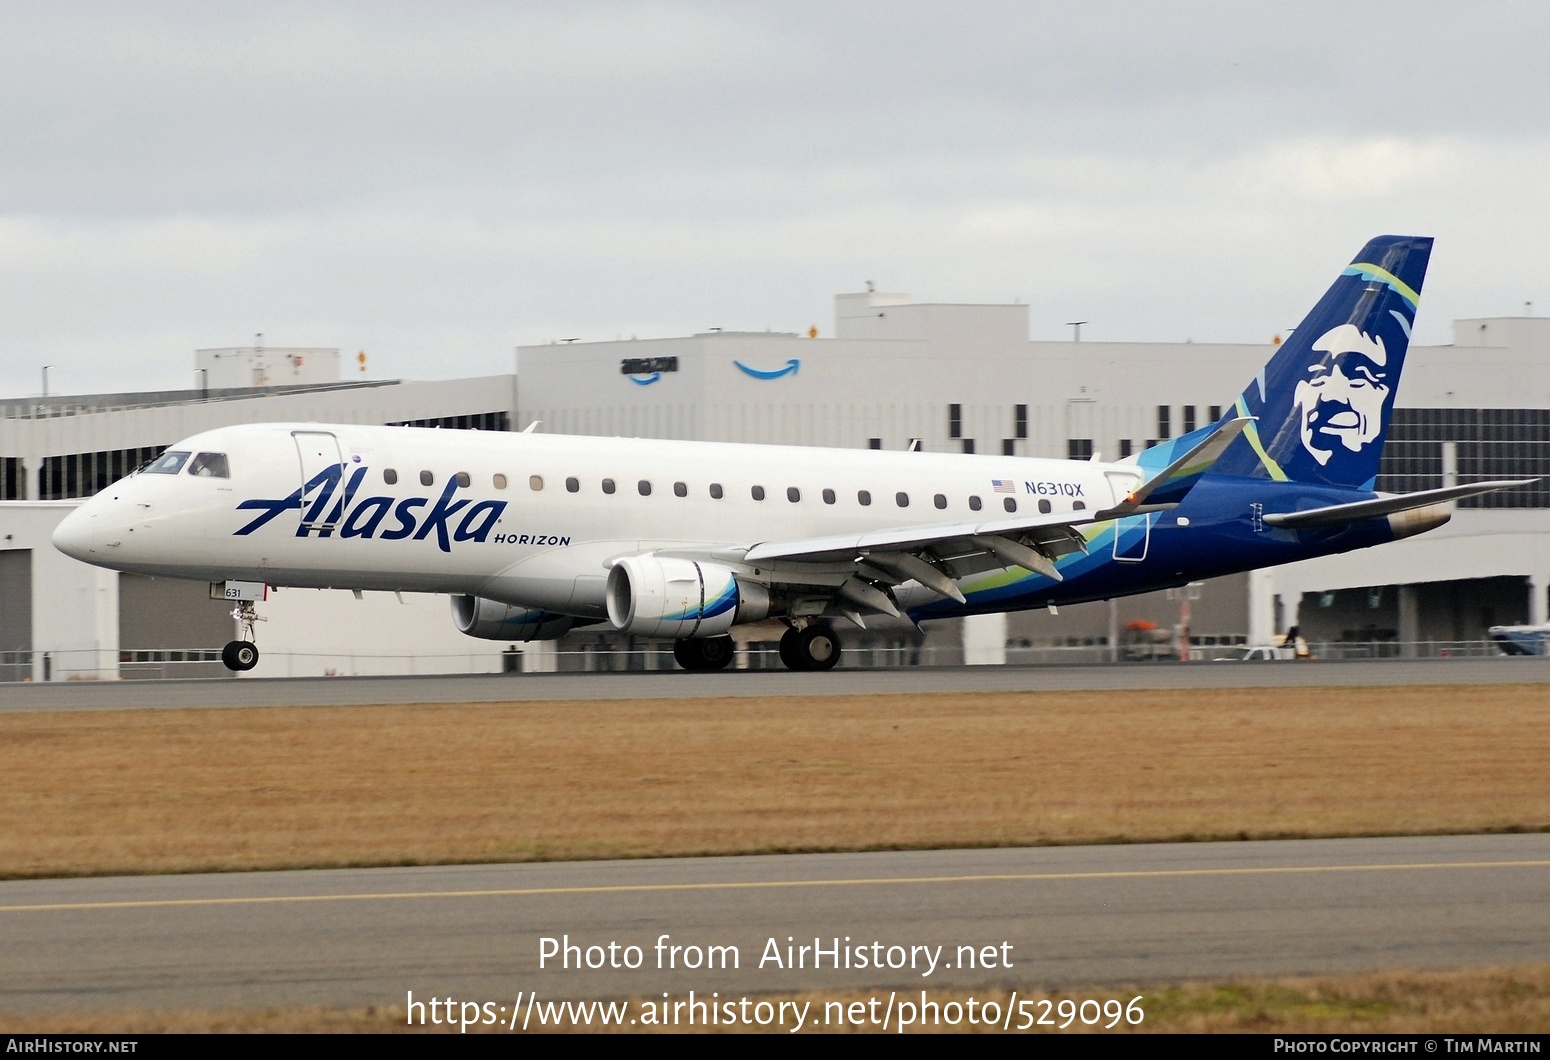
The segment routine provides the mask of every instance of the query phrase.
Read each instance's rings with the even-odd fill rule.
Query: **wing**
[[[676,555],[731,564],[751,571],[756,578],[781,588],[790,598],[792,616],[843,615],[860,624],[863,611],[898,617],[902,614],[895,588],[914,581],[937,596],[965,602],[955,581],[981,572],[1019,566],[1059,582],[1063,577],[1054,562],[1062,555],[1087,548],[1078,527],[1113,516],[1105,512],[1076,512],[917,527],[811,539],[762,542],[744,548],[660,550],[658,555]]]
[[[1062,556],[1088,547],[1079,528],[1092,523],[1175,508],[1250,421],[1230,419],[1144,483],[1119,504],[1103,510],[1054,513],[910,527],[807,539],[759,542],[745,548],[665,550],[660,553],[754,567],[757,577],[788,592],[793,616],[842,615],[862,625],[862,611],[901,617],[897,588],[913,581],[938,597],[966,602],[955,581],[987,571],[1019,567],[1058,582],[1064,579],[1055,562]]]

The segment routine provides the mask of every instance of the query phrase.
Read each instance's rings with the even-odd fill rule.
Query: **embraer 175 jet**
[[[453,620],[466,635],[497,640],[554,639],[577,627],[605,622],[621,632],[675,640],[675,658],[689,670],[720,669],[733,658],[731,627],[775,617],[787,625],[780,656],[792,670],[827,670],[840,659],[835,623],[884,615],[917,621],[1106,599],[1176,586],[1199,579],[1376,545],[1438,527],[1450,518],[1452,499],[1521,483],[1496,480],[1395,496],[1372,491],[1431,248],[1431,238],[1385,236],[1370,241],[1218,422],[1114,462],[313,424],[263,424],[221,428],[185,439],[65,517],[52,540],[73,558],[125,572],[221,584],[248,638],[227,645],[222,658],[235,671],[257,664],[251,629],[266,586],[452,593]]]

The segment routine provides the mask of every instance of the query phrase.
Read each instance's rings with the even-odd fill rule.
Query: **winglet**
[[[1198,481],[1215,463],[1238,436],[1253,420],[1249,417],[1237,417],[1223,422],[1220,427],[1133,492],[1121,503],[1099,514],[1102,518],[1114,518],[1138,513],[1142,510],[1156,510],[1179,503]]]

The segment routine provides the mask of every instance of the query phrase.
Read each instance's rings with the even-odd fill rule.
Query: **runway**
[[[1550,961],[1550,834],[1014,849],[595,862],[0,882],[0,1011],[252,1008],[269,1006],[397,1004],[435,996],[511,1005],[522,991],[546,999],[788,991],[1059,985],[1398,968],[1449,968]],[[841,968],[785,967],[788,944],[813,946],[864,950],[886,966]],[[660,940],[668,947],[723,947],[727,968],[685,970],[695,950],[667,951],[678,968],[658,968]],[[587,947],[612,944],[622,960],[638,945],[641,968],[584,968]],[[570,969],[539,965],[541,938],[565,939],[578,947]]]
[[[824,697],[866,694],[1111,690],[1340,686],[1550,683],[1550,658],[1501,656],[1488,658],[1325,662],[1156,664],[1052,666],[914,667],[842,670],[816,674],[773,670],[690,673],[679,671],[378,677],[25,683],[0,685],[0,712],[99,709],[464,703],[784,696]]]

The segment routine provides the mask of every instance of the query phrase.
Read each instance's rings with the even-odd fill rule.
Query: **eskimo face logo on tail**
[[[1366,334],[1349,322],[1330,329],[1313,343],[1312,350],[1325,355],[1307,368],[1308,375],[1296,384],[1294,401],[1303,447],[1322,465],[1326,465],[1339,448],[1356,454],[1382,435],[1385,404],[1393,389],[1389,384],[1390,365],[1382,336]]]
[[[298,516],[297,537],[332,537],[337,528],[340,538],[399,540],[406,538],[422,541],[434,534],[439,550],[450,553],[452,542],[486,542],[508,504],[504,501],[453,500],[460,481],[454,475],[434,503],[429,497],[405,497],[370,496],[356,500],[356,494],[368,471],[365,465],[356,469],[335,499],[342,476],[342,466],[335,465],[315,475],[306,484],[282,499],[249,499],[236,505],[237,510],[257,510],[261,514],[234,532],[234,536],[250,535],[286,511],[299,511],[307,504],[306,516]],[[391,514],[392,519],[386,529],[381,528]]]

